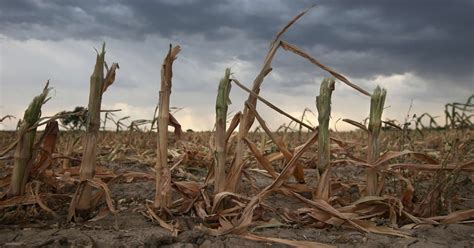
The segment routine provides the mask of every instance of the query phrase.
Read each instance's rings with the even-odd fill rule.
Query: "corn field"
[[[15,132],[0,131],[0,226],[4,233],[0,237],[5,246],[116,246],[120,244],[155,247],[190,244],[194,247],[248,247],[253,246],[292,247],[377,246],[381,239],[400,246],[417,243],[429,246],[433,244],[419,238],[420,233],[445,228],[470,235],[472,243],[462,243],[467,246],[474,244],[474,157],[472,113],[474,109],[473,96],[464,103],[448,103],[445,110],[446,124],[442,126],[427,112],[406,123],[384,120],[385,98],[391,93],[380,87],[364,89],[342,74],[330,68],[296,45],[285,41],[284,33],[309,11],[305,10],[296,16],[276,34],[271,42],[262,66],[251,86],[246,86],[230,68],[222,68],[222,79],[215,83],[217,92],[215,109],[215,122],[213,131],[199,132],[187,131],[173,115],[178,110],[169,105],[177,91],[172,92],[173,82],[173,62],[178,61],[182,51],[179,45],[170,45],[160,69],[159,103],[150,119],[133,120],[128,116],[120,116],[120,110],[105,110],[101,108],[102,99],[113,93],[115,78],[120,76],[119,63],[106,64],[106,43],[97,53],[89,84],[90,92],[88,106],[46,117],[41,116],[41,110],[45,108],[54,82],[48,82],[41,93],[30,102]],[[291,52],[329,75],[315,88],[312,105],[318,120],[317,126],[308,122],[304,116],[312,111],[306,108],[302,116],[292,116],[278,106],[282,103],[271,102],[260,96],[261,86],[272,71],[272,63],[276,53]],[[330,129],[332,93],[340,87],[348,87],[371,103],[367,123],[347,119],[342,120],[354,126],[355,131],[337,132]],[[289,121],[276,130],[271,130],[257,107],[273,109],[275,115],[284,115]],[[249,94],[246,102],[231,102],[243,108],[236,113],[229,114],[230,92],[240,90]],[[31,229],[55,230],[62,235],[43,234],[35,236]],[[105,130],[106,123],[113,123],[114,130]],[[5,116],[0,121],[12,121],[14,116]],[[78,230],[85,234],[80,237],[66,239],[77,234]],[[6,230],[21,230],[18,235]],[[105,229],[108,233],[96,235]]]

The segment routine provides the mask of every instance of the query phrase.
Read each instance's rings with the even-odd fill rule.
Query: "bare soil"
[[[141,214],[145,210],[143,206],[146,200],[154,199],[154,181],[137,180],[130,183],[121,182],[114,184],[111,188],[113,197],[117,204],[118,214],[108,216],[97,221],[88,221],[76,223],[69,223],[65,222],[68,202],[64,201],[64,206],[57,206],[53,208],[61,214],[60,218],[56,220],[38,208],[19,207],[15,210],[10,209],[9,213],[18,212],[16,218],[3,214],[0,224],[0,244],[4,247],[217,247],[290,247],[282,244],[252,241],[237,235],[229,235],[216,237],[208,235],[198,227],[203,224],[199,218],[191,216],[177,216],[176,220],[184,230],[176,237],[172,237],[170,232],[160,227]],[[261,218],[268,221],[275,220],[275,225],[262,224],[262,220],[249,229],[253,233],[261,236],[282,238],[286,239],[315,241],[340,247],[474,247],[474,226],[463,224],[441,225],[434,227],[422,227],[407,231],[412,237],[404,238],[368,233],[362,233],[358,231],[333,227],[319,229],[286,224],[281,220],[277,220],[278,216],[270,213]],[[275,194],[267,198],[264,203],[279,208],[291,207],[296,208],[303,204],[290,198]],[[113,164],[108,166],[118,174],[124,171],[140,171],[145,172],[151,169],[146,165],[127,165]],[[259,173],[254,174],[258,188],[272,181]],[[206,172],[201,171],[196,176],[202,179]],[[464,190],[472,191],[472,183]],[[352,175],[357,175],[357,171],[351,171]],[[33,218],[25,218],[28,214]],[[347,170],[341,167],[341,171]],[[307,170],[308,174],[313,170]],[[23,218],[18,216],[24,214]]]
[[[104,204],[90,216],[71,222],[66,221],[71,197],[76,188],[74,183],[66,184],[55,197],[44,197],[45,204],[59,215],[56,218],[36,205],[28,205],[0,208],[0,247],[218,247],[290,247],[284,244],[252,241],[238,235],[212,236],[207,234],[204,228],[210,223],[205,223],[192,211],[184,216],[174,216],[174,221],[178,222],[181,230],[177,237],[145,216],[145,202],[154,198],[155,185],[153,180],[135,178],[132,182],[120,180],[109,186],[118,214],[102,215],[108,207]],[[284,239],[313,241],[340,247],[474,247],[474,223],[442,225],[432,226],[420,225],[413,229],[403,229],[410,237],[406,238],[370,233],[365,233],[343,227],[325,226],[324,228],[285,222],[278,212],[287,209],[295,210],[306,206],[300,201],[277,193],[273,193],[262,201],[262,205],[271,206],[276,212],[259,209],[255,211],[256,218],[248,229],[251,234],[267,237],[275,237]],[[456,176],[455,184],[451,186],[446,207],[442,208],[440,214],[446,214],[453,211],[465,209],[474,209],[474,186],[472,174],[462,172]],[[199,152],[199,148],[189,156],[190,160],[173,172],[173,181],[193,181],[204,182],[209,162],[205,157],[208,151]],[[272,179],[254,170],[246,169],[242,192],[248,196],[252,196],[271,183]],[[117,175],[130,171],[153,174],[150,164],[144,164],[137,162],[108,162],[102,159],[100,166]],[[362,182],[364,178],[364,168],[343,165],[333,168],[333,178],[347,182]],[[308,186],[315,188],[317,180],[313,159],[315,153],[312,151],[302,158],[306,167],[305,172]],[[415,180],[415,201],[419,202],[426,194],[427,190],[432,183],[429,173],[417,173],[415,178],[422,178],[426,176],[427,180]],[[126,134],[121,140],[122,144],[130,141],[136,147],[143,146],[148,148],[136,151],[142,153],[155,146],[153,138],[145,143],[142,136],[137,136],[135,141]],[[334,190],[335,195],[352,202],[360,198],[361,194],[357,186],[344,190]],[[0,183],[11,170],[13,153],[9,153],[0,162]],[[430,151],[440,151],[443,144],[440,134],[430,141],[420,144]],[[109,134],[114,138],[104,145],[100,145],[102,151],[100,156],[107,156],[114,147],[115,134]],[[2,148],[14,141],[14,136],[10,133],[0,133]],[[458,156],[462,156],[471,161],[474,157],[471,148],[465,147],[466,152],[460,151]],[[400,190],[400,184],[388,182],[385,187],[389,190]],[[370,220],[379,225],[388,225],[386,220],[382,216]],[[42,181],[41,192],[54,192]],[[195,140],[194,144],[204,144],[209,138],[205,137]],[[71,166],[78,166],[80,154],[76,154]],[[126,149],[122,152],[123,156],[135,155]],[[95,216],[106,216],[97,220],[89,220]],[[283,166],[276,163],[276,169],[281,170]],[[358,154],[361,148],[356,148],[353,154]],[[307,198],[311,198],[310,194],[301,193]],[[145,160],[154,161],[147,156],[143,156]],[[0,186],[0,194],[6,190]],[[193,136],[186,138],[190,140],[197,137]]]

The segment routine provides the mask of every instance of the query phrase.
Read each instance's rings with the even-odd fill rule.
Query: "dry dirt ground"
[[[59,218],[55,220],[49,216],[36,214],[34,218],[27,220],[24,215],[33,215],[31,208],[27,211],[20,206],[16,211],[17,217],[13,222],[11,217],[3,214],[0,225],[0,244],[4,247],[290,247],[282,244],[252,241],[237,235],[231,235],[215,237],[208,235],[199,228],[201,221],[191,216],[178,216],[177,221],[184,230],[176,237],[172,237],[168,231],[160,227],[141,214],[144,210],[143,205],[147,199],[153,199],[154,193],[154,181],[139,180],[129,183],[122,182],[115,184],[111,187],[113,197],[116,201],[119,213],[114,216],[110,215],[97,221],[88,221],[80,223],[66,223],[67,206],[54,208],[61,209]],[[286,225],[276,220],[274,225],[257,225],[249,229],[253,233],[261,236],[282,238],[293,240],[302,240],[315,241],[340,247],[474,247],[474,225],[456,224],[421,228],[406,231],[413,237],[404,238],[368,233],[363,233],[354,230],[331,227],[323,229]],[[278,195],[272,195],[265,202],[277,207],[293,206],[301,204],[295,200]],[[144,171],[150,170],[148,166],[133,165],[125,167],[121,165],[113,165],[108,167],[118,173],[125,170]],[[256,174],[257,186],[271,182],[263,176]],[[269,213],[266,219],[277,218]],[[199,172],[197,176],[202,179],[204,172]],[[473,190],[472,183],[466,190]],[[306,172],[311,174],[311,169]],[[64,205],[69,204],[65,200]]]
[[[207,224],[191,213],[184,216],[174,216],[182,231],[175,237],[145,216],[145,201],[154,199],[154,180],[136,179],[131,182],[119,181],[109,187],[118,212],[116,215],[110,215],[95,221],[78,221],[74,223],[66,221],[70,198],[76,187],[73,183],[63,188],[64,197],[45,198],[46,204],[59,215],[55,218],[36,205],[0,208],[0,247],[220,247],[288,247],[284,244],[253,241],[238,235],[214,236],[206,234],[202,227]],[[275,237],[290,240],[300,240],[313,241],[339,247],[474,247],[474,223],[431,226],[421,225],[416,229],[404,230],[411,237],[405,238],[361,232],[351,229],[339,227],[330,227],[320,228],[304,226],[297,224],[286,224],[279,215],[268,211],[261,211],[259,218],[248,230],[254,234],[266,237]],[[474,209],[474,185],[468,174],[461,173],[453,190],[462,200],[455,203],[462,205],[451,206],[453,210],[462,209]],[[298,200],[277,194],[272,194],[262,202],[273,207],[277,211],[284,209],[297,209],[306,206]],[[254,195],[261,189],[273,181],[267,177],[254,171],[246,171],[250,176],[252,183],[245,176],[244,191],[247,195]],[[126,171],[152,173],[150,165],[135,163],[110,163],[102,162],[102,166],[118,175]],[[173,180],[186,182],[191,176],[193,181],[203,182],[208,170],[200,166],[195,167],[189,166],[184,168],[185,174],[173,175]],[[363,180],[363,169],[350,167],[339,167],[333,171],[335,178],[339,178],[358,181]],[[421,198],[424,194],[423,190],[429,182],[415,182],[415,197]],[[308,186],[315,187],[315,169],[305,169]],[[0,179],[6,176],[11,169],[11,162],[5,162],[0,164]],[[361,196],[357,189],[351,189],[344,193],[355,200]],[[387,225],[387,221],[383,219],[372,220],[380,225]],[[11,142],[12,138],[4,139],[4,144]],[[49,192],[47,188],[42,188],[42,192]],[[97,211],[93,215],[103,216]],[[102,204],[101,208],[106,210],[106,205]]]

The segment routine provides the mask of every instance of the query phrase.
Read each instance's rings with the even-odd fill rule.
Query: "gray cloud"
[[[83,1],[61,0],[52,1],[18,0],[8,0],[0,2],[0,8],[4,10],[0,18],[0,32],[10,37],[18,39],[50,39],[55,40],[68,38],[101,40],[109,37],[119,39],[142,40],[148,35],[157,35],[170,38],[195,34],[202,35],[206,40],[225,42],[230,46],[240,46],[237,53],[228,55],[251,61],[259,60],[254,54],[245,53],[246,48],[232,41],[235,31],[243,32],[248,39],[258,42],[269,41],[279,27],[299,11],[313,3],[317,4],[315,9],[301,20],[286,36],[288,40],[301,46],[329,64],[354,77],[372,77],[376,75],[400,73],[411,71],[428,78],[437,78],[441,81],[451,80],[453,84],[466,85],[472,84],[474,63],[474,2],[470,0],[462,0],[451,3],[441,0],[419,1],[400,1],[378,0],[356,1],[345,0],[299,1],[229,1],[213,0],[209,1],[189,0],[172,1],[168,0],[158,1],[139,0],[131,1]]]

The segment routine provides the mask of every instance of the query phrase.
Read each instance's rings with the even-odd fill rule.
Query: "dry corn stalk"
[[[225,190],[226,180],[225,168],[226,158],[226,122],[228,106],[230,102],[229,96],[231,88],[230,73],[230,68],[227,68],[225,72],[224,78],[222,78],[219,84],[218,93],[216,103],[216,120],[215,143],[216,147],[215,154],[215,183],[214,192],[217,193],[223,192]]]
[[[249,108],[255,116],[260,125],[265,132],[270,138],[278,148],[283,156],[287,161],[290,161],[293,157],[293,153],[286,147],[285,143],[276,137],[275,134],[270,131],[265,122],[263,119],[253,107],[249,107],[252,105],[248,104],[247,104]],[[267,170],[270,174],[273,177],[278,176],[277,175],[270,163],[270,166],[266,166]],[[295,165],[295,171],[294,169],[293,174],[294,176],[299,167],[302,174],[303,173],[304,173],[302,165],[297,162],[296,160]],[[304,174],[301,176],[303,177],[303,181],[299,181],[299,183],[304,183]],[[298,177],[295,176],[295,177],[298,181]]]
[[[325,65],[320,62],[314,58],[312,57],[304,51],[296,46],[284,41],[281,41],[281,47],[286,50],[294,53],[306,59],[318,67],[326,71],[339,80],[354,89],[367,96],[370,96],[370,93],[365,90],[357,85],[351,82],[345,77],[344,76]]]
[[[80,138],[81,137],[69,136],[66,143],[64,155],[65,157],[62,162],[62,168],[65,169],[70,168],[71,160],[72,159],[70,159],[73,154],[74,148],[75,146],[78,142]]]
[[[320,95],[316,98],[316,102],[318,113],[319,130],[318,143],[318,168],[320,171],[324,171],[321,177],[316,190],[315,198],[318,199],[329,200],[330,191],[330,184],[329,179],[331,171],[330,161],[329,126],[329,122],[331,111],[331,95],[335,88],[335,78],[325,78],[321,84],[320,89]]]
[[[32,166],[31,172],[35,174],[41,174],[51,165],[53,160],[52,155],[55,150],[59,132],[59,128],[57,120],[48,121],[43,134],[40,140],[42,143],[41,148],[39,153],[40,155],[34,166]]]
[[[102,96],[105,91],[113,82],[115,78],[115,71],[118,67],[118,64],[114,63],[109,71],[107,71],[105,79],[104,77],[105,55],[105,44],[104,42],[101,52],[97,54],[95,67],[90,79],[90,88],[86,132],[84,139],[84,147],[80,170],[80,180],[83,182],[93,179],[95,172],[97,141],[101,122],[100,117]],[[92,187],[87,184],[83,187],[79,187],[79,190],[76,192],[78,201],[75,209],[82,210],[86,210],[91,209]],[[71,207],[75,206],[73,203]]]
[[[167,55],[164,60],[161,70],[161,88],[159,94],[159,108],[158,121],[157,144],[157,157],[155,166],[156,180],[156,187],[155,198],[153,206],[160,209],[166,207],[168,200],[168,195],[171,185],[171,176],[167,161],[168,147],[168,127],[170,120],[170,115],[169,111],[170,103],[170,98],[172,83],[172,65],[177,55],[181,50],[179,46],[172,47],[170,43],[170,47]]]
[[[8,196],[15,196],[22,195],[25,191],[25,187],[28,176],[28,167],[31,166],[31,162],[33,153],[33,146],[35,139],[37,126],[35,126],[41,117],[41,107],[48,100],[47,96],[50,90],[48,81],[41,94],[35,97],[25,111],[23,120],[20,125],[18,141],[14,155],[14,166]]]
[[[372,95],[371,99],[370,116],[368,130],[369,138],[368,145],[367,158],[367,162],[372,165],[378,158],[380,153],[379,135],[381,128],[382,123],[381,118],[383,112],[385,99],[386,95],[386,89],[381,89],[378,85]],[[367,195],[373,196],[377,194],[378,182],[377,168],[373,167],[367,168],[366,179],[367,186],[366,191]]]
[[[234,161],[231,167],[231,175],[235,175],[230,178],[226,188],[228,191],[235,192],[239,181],[244,162],[243,160],[244,150],[244,137],[246,137],[256,117],[251,112],[245,104],[244,109],[238,132]],[[296,16],[278,32],[271,44],[263,65],[261,70],[255,79],[253,84],[252,91],[253,94],[249,94],[248,100],[246,102],[254,106],[257,104],[257,97],[254,95],[258,95],[260,91],[260,87],[264,79],[272,70],[272,60],[281,44],[281,37],[296,21],[309,11],[313,7],[310,7]],[[304,181],[304,178],[299,178],[299,181]]]

